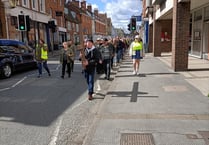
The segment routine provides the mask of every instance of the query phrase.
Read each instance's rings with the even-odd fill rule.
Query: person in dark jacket
[[[94,90],[94,78],[96,66],[99,62],[100,64],[102,63],[99,51],[95,47],[93,43],[93,40],[91,39],[87,39],[86,47],[84,51],[84,54],[80,54],[80,55],[84,55],[85,57],[85,61],[83,62],[84,68],[84,73],[88,87],[88,99],[91,100],[93,99],[92,94],[93,96]],[[80,56],[81,59],[84,56]]]
[[[63,78],[64,80],[66,65],[67,65],[68,78],[69,77],[71,77],[71,70],[72,72],[71,64],[73,60],[74,54],[73,50],[68,47],[68,43],[67,42],[63,42],[63,49],[61,50],[60,57],[60,62],[62,65],[62,73],[61,78]]]
[[[111,61],[113,54],[113,49],[108,41],[107,37],[106,39],[105,37],[103,40],[103,45],[101,46],[101,50],[102,58],[103,66],[105,74],[105,79],[110,80],[111,66]]]

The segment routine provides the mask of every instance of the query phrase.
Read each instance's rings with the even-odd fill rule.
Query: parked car
[[[33,49],[29,46],[22,42],[16,40],[0,39],[0,74],[2,77],[9,78],[14,72],[26,70],[34,68],[38,67],[37,66],[34,55]]]

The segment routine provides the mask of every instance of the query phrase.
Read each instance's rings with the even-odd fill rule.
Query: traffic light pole
[[[24,42],[24,33],[25,32],[21,31],[22,42]]]

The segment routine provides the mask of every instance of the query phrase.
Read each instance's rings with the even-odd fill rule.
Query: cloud
[[[92,10],[97,9],[98,9],[98,5],[94,4],[92,4]]]
[[[131,16],[137,16],[141,15],[142,11],[142,1],[140,0],[116,0],[109,2],[106,1],[106,0],[102,0],[100,1],[105,1],[107,2],[105,8],[105,12],[106,12],[108,17],[110,17],[114,26],[114,27],[119,28],[127,29],[127,26],[129,23]]]

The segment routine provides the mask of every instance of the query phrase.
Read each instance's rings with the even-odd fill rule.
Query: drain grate
[[[202,136],[205,141],[206,145],[209,145],[209,131],[198,131],[201,136]]]
[[[146,133],[123,133],[121,134],[120,145],[155,145],[154,142],[152,134]]]

